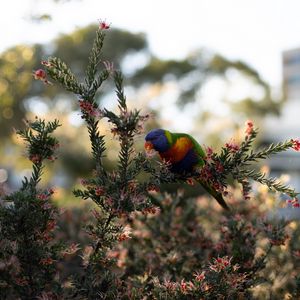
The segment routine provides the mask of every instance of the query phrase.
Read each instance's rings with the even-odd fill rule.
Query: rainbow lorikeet
[[[206,153],[196,140],[190,135],[183,133],[171,133],[170,131],[162,129],[154,129],[147,134],[145,138],[145,147],[146,151],[154,150],[158,152],[161,158],[170,163],[170,171],[179,174],[191,172],[204,166],[205,162]],[[213,196],[224,209],[229,210],[229,208],[223,198],[222,194],[211,187],[206,183],[202,181],[198,181],[209,194]]]

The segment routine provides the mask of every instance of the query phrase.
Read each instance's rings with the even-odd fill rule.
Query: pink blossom
[[[127,240],[130,238],[131,238],[130,235],[132,231],[130,227],[129,226],[125,226],[123,229],[123,232],[119,235],[118,240],[120,242]]]
[[[61,252],[62,255],[65,256],[72,255],[74,254],[80,249],[79,244],[72,243],[69,247]]]
[[[216,170],[218,173],[222,173],[224,170],[224,169],[223,165],[219,162],[217,161],[215,165]]]
[[[54,66],[48,61],[41,61],[41,64],[47,67],[49,67]]]
[[[204,280],[205,278],[205,271],[203,271],[200,273],[196,272],[192,275],[194,276],[196,281],[200,282]]]
[[[151,194],[151,192],[156,193],[158,193],[160,191],[159,187],[153,184],[150,184],[147,189],[149,193],[150,192]]]
[[[99,29],[104,30],[106,30],[110,28],[110,24],[108,24],[105,20],[101,20],[100,18],[99,23]]]
[[[298,198],[295,197],[294,200],[293,198],[291,202],[293,207],[295,208],[299,208],[300,206],[300,204]]]
[[[231,259],[233,258],[230,258],[227,256],[223,257],[214,258],[214,263],[211,263],[209,267],[212,271],[216,272],[220,272],[231,265]]]
[[[293,256],[297,257],[295,258],[300,258],[300,250],[296,250],[294,251],[293,252]]]
[[[142,210],[142,214],[146,215],[149,214],[156,214],[160,212],[160,208],[158,207],[148,207]]]
[[[99,115],[98,110],[98,109],[94,107],[94,104],[88,101],[84,100],[79,100],[79,105],[83,113],[88,115],[92,117],[95,117]]]
[[[253,127],[254,127],[253,121],[249,120],[247,120],[245,124],[246,125],[246,129],[245,131],[246,135],[251,135],[253,131]]]
[[[91,246],[86,246],[83,251],[83,253],[81,257],[82,259],[82,263],[84,267],[87,267],[89,263],[90,257],[92,255],[93,251],[93,247]]]
[[[55,261],[51,258],[44,258],[40,260],[40,264],[45,266],[52,265],[54,262]]]
[[[38,194],[37,197],[38,199],[44,201],[48,199],[49,197],[50,196],[45,193],[40,193],[42,194]]]
[[[174,291],[175,291],[178,284],[175,282],[173,282],[169,280],[165,280],[163,284],[167,290]]]
[[[210,147],[206,147],[206,159],[208,160],[212,158],[213,153],[213,149]]]
[[[35,155],[31,155],[29,158],[32,162],[36,164],[41,162],[42,159],[40,155],[36,154]]]
[[[49,220],[47,223],[46,227],[46,231],[47,231],[49,232],[54,230],[56,226],[56,221],[54,220]]]
[[[15,278],[15,283],[19,286],[25,286],[29,284],[28,280],[24,278]]]
[[[300,151],[300,140],[298,139],[291,139],[292,144],[293,142],[292,148],[296,151]]]
[[[43,211],[44,210],[48,210],[52,208],[52,206],[49,202],[45,202],[42,206]]]
[[[98,196],[102,196],[104,193],[104,188],[102,187],[96,187],[95,191],[95,195]]]
[[[239,144],[238,146],[235,142],[231,141],[225,144],[225,145],[227,149],[231,152],[237,152],[239,149]]]
[[[193,179],[194,178],[187,178],[186,183],[189,185],[194,186],[195,184],[195,183]]]
[[[186,282],[183,278],[180,283],[180,289],[183,294],[185,294],[189,291],[194,289],[194,284],[190,281]]]
[[[33,75],[35,80],[40,80],[44,82],[46,84],[50,84],[52,83],[48,81],[47,78],[46,72],[42,69],[39,69],[35,71],[34,70]]]
[[[53,162],[58,158],[56,156],[52,156],[52,155],[46,158],[52,162]]]
[[[43,69],[39,69],[35,71],[34,71],[33,75],[36,80],[42,80],[42,81],[46,79],[46,73]]]

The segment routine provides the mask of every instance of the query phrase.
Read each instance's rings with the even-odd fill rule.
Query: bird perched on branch
[[[146,151],[152,151],[154,150],[158,152],[162,160],[167,161],[170,165],[170,171],[174,173],[181,174],[192,172],[197,169],[202,168],[205,164],[206,153],[196,140],[190,135],[182,133],[171,133],[170,131],[162,129],[154,129],[147,134],[145,138],[145,147]],[[224,209],[229,210],[229,208],[223,198],[222,194],[209,185],[205,182],[199,180],[199,182],[208,193],[213,196]]]

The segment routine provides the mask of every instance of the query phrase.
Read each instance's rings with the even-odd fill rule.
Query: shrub
[[[0,285],[1,299],[245,299],[268,297],[279,299],[288,295],[299,297],[299,280],[295,271],[299,263],[298,226],[287,221],[271,221],[266,217],[267,211],[260,205],[271,195],[259,194],[250,198],[251,184],[253,180],[267,186],[271,190],[289,195],[292,206],[298,208],[297,191],[255,169],[254,162],[265,159],[270,155],[292,148],[299,151],[299,141],[291,140],[256,151],[252,150],[252,144],[258,132],[251,121],[247,123],[244,141],[239,145],[228,142],[217,154],[207,147],[205,167],[192,173],[178,175],[170,172],[168,162],[153,162],[143,153],[136,152],[133,139],[140,134],[149,116],[128,108],[125,97],[121,72],[114,70],[112,62],[104,62],[102,70],[98,70],[102,60],[101,51],[108,25],[101,21],[90,55],[84,82],[80,84],[66,64],[58,58],[50,58],[42,63],[47,71],[41,69],[34,72],[34,77],[49,85],[48,76],[76,95],[81,114],[88,130],[95,167],[90,178],[82,180],[82,189],[74,190],[74,195],[84,200],[90,199],[95,207],[85,212],[81,220],[60,215],[50,200],[53,190],[39,187],[45,160],[55,160],[54,153],[59,144],[52,134],[59,125],[58,121],[48,123],[39,119],[26,123],[26,128],[18,133],[26,142],[33,170],[30,179],[25,178],[20,190],[4,197],[0,212]],[[221,211],[205,196],[194,199],[188,199],[181,188],[175,195],[158,192],[164,183],[193,184],[200,179],[226,196],[230,195],[232,210],[228,212]],[[111,124],[111,132],[118,139],[120,147],[115,170],[108,171],[103,164],[106,148],[104,137],[99,131],[99,124],[104,118]],[[114,80],[117,96],[118,112],[100,108],[94,97],[104,82],[110,78]],[[73,226],[78,225],[86,238],[61,241],[68,236],[58,233],[69,222]],[[275,259],[285,264],[285,268],[278,269],[274,264]],[[280,288],[276,288],[276,280],[284,275]],[[264,292],[258,289],[264,285]],[[239,185],[243,189],[239,195]],[[56,229],[57,221],[61,227]],[[235,188],[231,187],[235,181]]]

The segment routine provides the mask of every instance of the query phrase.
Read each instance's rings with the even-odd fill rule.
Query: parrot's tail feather
[[[205,183],[201,182],[200,182],[203,187],[210,195],[214,197],[217,201],[225,210],[230,211],[230,209],[226,203],[221,193],[220,193],[215,190],[214,190]]]

